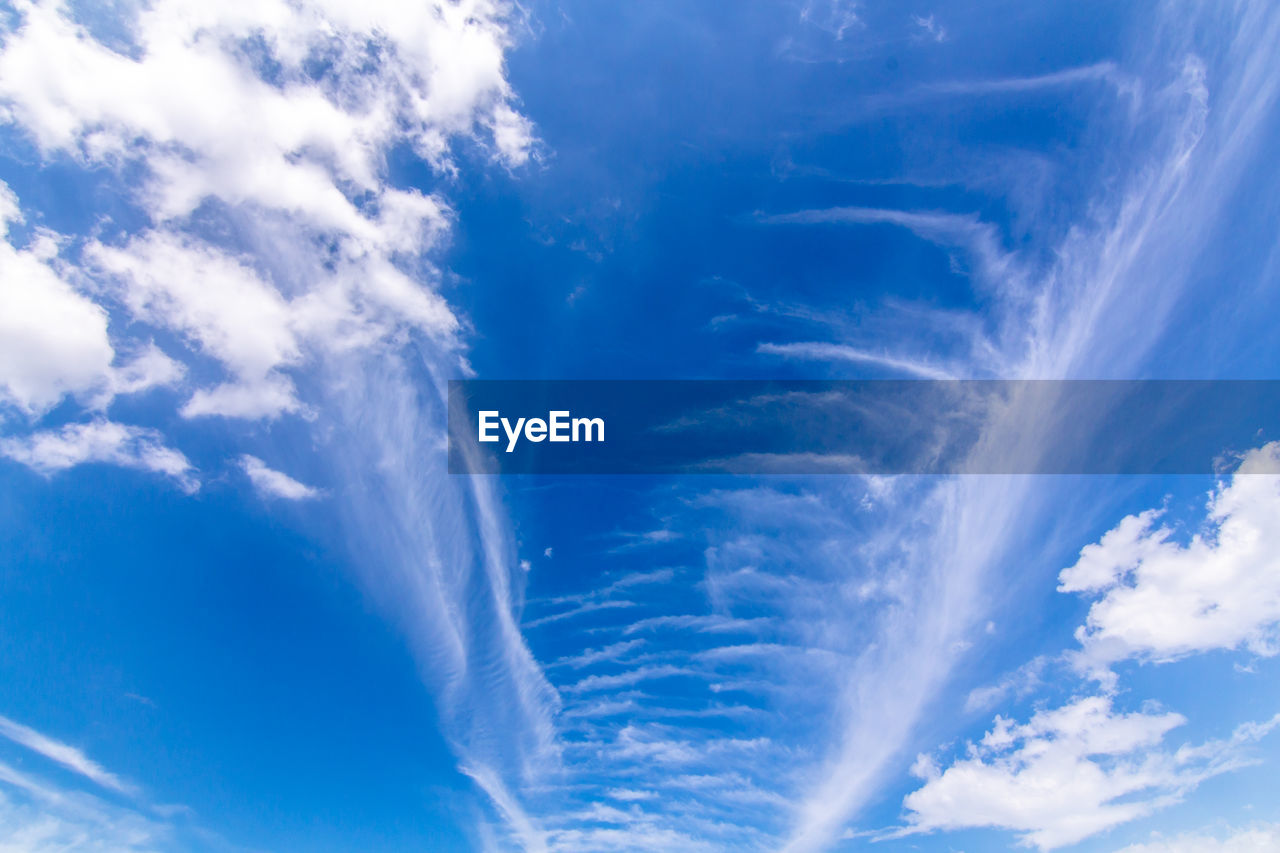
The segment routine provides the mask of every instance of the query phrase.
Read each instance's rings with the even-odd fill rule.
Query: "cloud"
[[[657,796],[653,791],[619,788],[615,788],[607,790],[606,794],[612,798],[624,801],[640,801],[653,799]]]
[[[1075,67],[1040,75],[979,80],[942,82],[928,85],[923,89],[931,93],[957,95],[975,95],[1025,92],[1074,85],[1082,82],[1095,81],[1110,82],[1122,90],[1128,89],[1132,84],[1128,77],[1122,74],[1113,62],[1105,61],[1089,65]],[[917,18],[917,24],[931,32],[933,31]],[[932,16],[927,21],[932,24]]]
[[[318,489],[304,484],[281,472],[270,468],[261,459],[245,453],[240,460],[241,467],[259,494],[268,497],[280,498],[288,500],[300,500],[314,498],[321,494]]]
[[[297,412],[310,413],[310,409],[302,405],[296,396],[296,390],[293,381],[286,376],[272,375],[254,381],[224,383],[208,389],[197,389],[179,411],[185,417],[218,416],[231,418],[262,419],[272,419],[284,414]]]
[[[89,758],[80,750],[3,716],[0,716],[0,735],[82,776],[98,785],[116,792],[130,794],[134,788]]]
[[[67,394],[85,394],[105,386],[115,354],[107,335],[108,314],[94,302],[78,293],[49,266],[57,251],[51,237],[38,237],[26,250],[15,249],[8,240],[0,240],[0,402],[10,402],[29,414],[43,413]],[[6,235],[11,224],[21,221],[17,200],[6,184],[0,183],[0,223]]]
[[[938,43],[944,42],[947,38],[946,30],[936,20],[935,15],[931,14],[927,16],[915,15],[912,16],[912,21],[921,31],[921,36]]]
[[[46,430],[24,436],[0,439],[0,454],[47,475],[86,463],[105,463],[162,474],[171,478],[185,491],[193,492],[200,488],[191,464],[182,453],[164,445],[162,435],[154,429],[126,425],[106,420],[95,420],[87,423],[69,424],[56,431]]]
[[[1280,848],[1280,826],[1273,824],[1262,824],[1254,827],[1231,830],[1224,838],[1204,833],[1184,834],[1168,838],[1156,838],[1148,842],[1129,845],[1116,853],[1268,853]]]
[[[74,341],[30,311],[20,320],[31,339],[57,354],[58,372],[36,377],[0,358],[4,391],[36,416],[67,393],[95,402],[97,392],[185,378],[178,412],[187,418],[303,419],[332,474],[338,520],[350,542],[353,569],[373,600],[400,626],[439,708],[442,732],[475,781],[522,839],[536,847],[539,833],[522,809],[523,788],[556,753],[551,719],[558,702],[521,637],[512,612],[521,606],[524,585],[499,501],[483,484],[447,476],[442,449],[443,378],[464,368],[462,325],[436,288],[442,277],[432,258],[448,239],[454,216],[443,194],[392,184],[389,155],[409,150],[423,159],[440,188],[476,153],[509,170],[537,157],[532,124],[518,110],[504,67],[520,10],[497,0],[264,2],[221,4],[176,0],[137,7],[110,45],[93,34],[97,9],[70,2],[19,0],[6,20],[0,63],[0,109],[8,125],[31,141],[44,161],[90,173],[130,215],[102,211],[88,232],[35,244],[19,262],[58,273],[46,289],[78,324]],[[157,470],[195,488],[191,466],[158,432],[99,420],[4,439],[3,453],[47,473],[92,460]],[[301,498],[309,487],[249,463],[244,469],[260,488]],[[101,380],[115,352],[128,354],[126,369]],[[154,340],[182,364],[165,364],[149,346]]]
[[[0,393],[29,413],[40,414],[66,394],[117,393],[174,381],[180,365],[153,375],[137,369],[113,385],[110,367],[115,349],[139,350],[138,341],[109,339],[108,320],[120,308],[137,324],[176,334],[197,355],[214,359],[226,372],[222,382],[196,390],[181,411],[190,417],[211,415],[255,419],[310,413],[285,372],[301,370],[315,357],[379,343],[406,326],[421,330],[450,349],[459,325],[443,299],[428,287],[435,271],[419,260],[408,270],[405,261],[436,246],[449,228],[450,211],[441,197],[386,184],[384,155],[395,145],[408,142],[443,174],[455,170],[449,145],[459,137],[490,147],[495,159],[512,167],[528,160],[534,143],[530,123],[510,106],[511,92],[503,73],[506,7],[488,0],[468,0],[409,10],[394,2],[295,4],[281,0],[219,9],[181,0],[139,10],[129,22],[125,46],[101,43],[64,2],[18,2],[0,57],[0,101],[10,122],[27,133],[46,158],[69,157],[88,168],[133,169],[139,176],[120,188],[153,225],[121,238],[89,240],[81,252],[49,235],[23,250],[0,246],[4,333],[0,353]],[[20,220],[16,200],[4,189],[1,207],[6,224]],[[312,60],[323,53],[325,72]]]
[[[921,238],[942,248],[960,250],[969,261],[971,276],[975,282],[995,292],[1016,295],[1024,285],[1023,276],[1015,255],[1005,249],[999,232],[994,226],[972,214],[960,214],[942,211],[910,211],[865,207],[846,206],[840,207],[802,210],[789,213],[758,216],[758,222],[767,225],[811,225],[834,224],[865,225],[888,224],[908,229]]]
[[[979,743],[970,745],[969,754],[941,771],[932,760],[922,755],[915,768],[926,784],[904,798],[908,826],[891,836],[989,826],[1018,832],[1021,843],[1044,850],[1057,849],[1176,802],[1203,780],[1248,762],[1241,749],[1280,724],[1280,715],[1265,724],[1241,726],[1230,739],[1169,751],[1160,746],[1168,733],[1187,721],[1176,713],[1116,712],[1109,697],[1095,696],[1078,699],[1057,709],[1038,712],[1023,726],[1001,717]]]
[[[1037,714],[1024,726],[997,715],[993,730],[943,772],[925,755],[917,763],[917,772],[927,783],[904,799],[909,825],[895,835],[974,827],[992,827],[1018,831],[1022,842],[1046,850],[1068,845],[1176,802],[1205,779],[1249,762],[1241,749],[1280,725],[1280,715],[1262,723],[1244,723],[1228,739],[1167,751],[1158,747],[1166,734],[1186,721],[1176,713],[1115,714],[1110,696],[1092,696]],[[1245,453],[1235,474],[1210,495],[1205,525],[1184,544],[1173,541],[1174,530],[1154,527],[1161,509],[1128,516],[1096,543],[1084,547],[1076,564],[1059,573],[1060,591],[1101,595],[1076,635],[1084,648],[1074,656],[1085,670],[1111,688],[1116,684],[1110,665],[1127,658],[1163,662],[1210,650],[1246,647],[1258,655],[1275,655],[1275,632],[1280,620],[1279,544],[1271,533],[1280,514],[1280,442]],[[967,707],[980,705],[1014,690],[1025,671],[1034,679],[1043,663],[1039,657],[995,687],[971,693]],[[1195,844],[1219,845],[1215,839],[1188,839],[1188,850]]]
[[[51,781],[34,774],[29,768],[33,762],[23,760],[18,768],[0,760],[0,848],[27,853],[52,853],[71,849],[109,853],[153,851],[163,849],[232,849],[225,839],[194,822],[192,811],[184,806],[147,802],[140,789],[87,756],[83,751],[0,715],[0,736],[75,774],[72,784]],[[87,781],[103,791],[76,784]]]
[[[996,684],[972,689],[966,698],[964,708],[966,712],[971,712],[990,709],[1011,695],[1023,697],[1042,684],[1041,676],[1048,662],[1044,657],[1036,657],[1012,672],[1005,675]]]
[[[140,811],[111,803],[80,791],[58,789],[0,761],[0,835],[11,850],[27,853],[53,853],[70,849],[115,853],[115,851],[152,851],[173,844],[173,828]]]
[[[120,297],[134,319],[181,333],[195,349],[220,361],[243,386],[274,389],[274,393],[256,393],[257,406],[247,405],[243,394],[238,400],[233,393],[201,391],[184,410],[187,414],[232,414],[240,416],[270,416],[299,409],[288,381],[271,372],[298,362],[302,357],[289,306],[279,292],[239,259],[178,234],[152,232],[117,248],[95,243],[88,252],[91,263],[120,282]]]
[[[0,64],[0,100],[47,156],[143,176],[128,188],[147,227],[138,235],[97,237],[78,273],[105,280],[103,308],[179,342],[198,387],[182,408],[183,414],[254,418],[314,414],[325,426],[353,556],[374,599],[399,622],[439,705],[442,730],[472,777],[529,848],[547,839],[521,800],[557,751],[552,719],[558,701],[514,625],[524,589],[499,502],[487,484],[450,478],[424,436],[438,438],[440,382],[458,363],[460,324],[432,287],[439,274],[422,256],[447,239],[451,214],[444,198],[389,187],[382,169],[387,152],[408,144],[445,175],[457,167],[449,147],[458,139],[478,140],[503,165],[513,167],[533,156],[531,127],[517,112],[501,66],[509,37],[503,8],[483,1],[417,6],[372,0],[348,3],[169,4],[140,10],[129,50],[111,51],[95,41],[63,5],[21,3]],[[731,589],[705,613],[636,622],[633,630],[774,631],[782,625],[844,640],[862,654],[836,681],[789,691],[777,718],[834,719],[832,731],[804,731],[794,756],[811,788],[795,808],[791,849],[821,849],[882,784],[949,675],[971,624],[980,624],[995,568],[1019,531],[1035,522],[1031,490],[998,478],[979,484],[944,483],[922,501],[921,524],[828,535],[807,551],[789,534],[776,537],[808,564],[816,582],[779,586],[746,617],[734,610]],[[997,231],[972,215],[842,209],[846,221],[894,223],[952,251],[989,291],[1009,296],[994,364],[1023,376],[1128,371],[1163,327],[1161,309],[1186,283],[1151,237],[1162,228],[1183,240],[1214,208],[1207,193],[1179,193],[1204,120],[1203,101],[1181,102],[1176,91],[1151,111],[1165,127],[1140,129],[1143,144],[1175,146],[1145,149],[1120,197],[1101,196],[1089,210],[1100,226],[1082,226],[1053,251],[1057,266],[1031,289],[1032,307],[1001,286],[1019,279]],[[551,838],[574,850],[597,846],[690,849],[717,828],[689,819],[678,833],[653,819],[636,825],[552,830]],[[258,299],[264,314],[239,320],[179,279],[204,262]],[[1041,90],[1106,78],[1106,68],[939,87],[927,97]],[[838,38],[857,23],[852,4],[815,3],[810,16]],[[1274,55],[1246,38],[1266,27],[1242,27],[1229,59],[1248,69]],[[1216,140],[1243,164],[1236,137],[1250,134],[1250,113],[1234,113],[1228,81],[1229,137]],[[743,762],[769,775],[763,786],[787,786],[797,776],[747,750]],[[280,77],[265,80],[245,51],[259,35]],[[863,495],[828,484],[835,515],[853,516]],[[1210,162],[1201,169],[1216,198],[1229,177]],[[1240,84],[1235,104],[1267,103],[1257,86]],[[318,79],[308,76],[315,50],[333,61]],[[86,380],[72,377],[56,393],[89,393]],[[758,556],[766,567],[789,556],[777,551]],[[815,715],[797,716],[810,703],[828,702]],[[876,618],[856,605],[870,597]]]
[[[622,633],[630,634],[662,628],[668,628],[707,633],[756,633],[773,625],[775,620],[770,617],[736,618],[713,614],[704,615],[694,614],[675,614],[649,617],[625,626]]]
[[[860,28],[862,24],[858,11],[858,3],[853,0],[807,0],[801,11],[800,16],[802,21],[827,33],[837,41],[841,41],[851,29]]]
[[[116,395],[137,393],[154,387],[172,385],[182,378],[186,369],[150,342],[132,347],[138,352],[124,364],[116,365],[117,354],[108,334],[109,312],[74,286],[63,275],[76,272],[58,258],[61,235],[39,228],[25,248],[17,249],[9,239],[0,239],[0,403],[9,402],[29,416],[40,416],[66,396],[76,396],[93,409],[104,409]],[[11,226],[22,221],[17,198],[6,184],[0,181],[0,237],[10,237]]]
[[[185,366],[168,356],[153,343],[148,343],[142,351],[125,364],[112,370],[110,388],[112,394],[131,394],[155,387],[176,385],[186,374]]]
[[[955,377],[947,371],[933,366],[926,361],[907,358],[886,353],[875,353],[847,345],[818,342],[797,342],[784,344],[762,343],[757,346],[756,353],[811,360],[852,363],[879,367],[926,379],[950,379]]]
[[[697,675],[697,671],[684,667],[667,664],[660,664],[639,667],[614,674],[588,676],[574,683],[559,688],[563,694],[578,694],[613,689],[622,686],[631,686],[648,680],[663,679],[674,677]]]
[[[665,583],[675,575],[671,569],[658,569],[650,571],[630,573],[614,580],[602,587],[580,594],[559,596],[554,598],[531,601],[530,605],[545,606],[569,605],[568,609],[524,621],[524,628],[528,629],[599,611],[637,607],[636,602],[626,599],[614,598],[615,593],[640,587]]]
[[[1081,664],[1097,674],[1114,662],[1134,658],[1161,663],[1208,650],[1245,648],[1258,655],[1271,656],[1280,651],[1280,462],[1280,443],[1273,442],[1245,454],[1235,474],[1211,494],[1204,523],[1184,545],[1174,540],[1174,530],[1154,526],[1162,511],[1152,510],[1127,517],[1096,543],[1083,548],[1077,563],[1061,572],[1059,590],[1100,596],[1091,604],[1086,623],[1078,631]]]
[[[1133,133],[1122,130],[1125,179],[1091,193],[1088,221],[1075,223],[1049,251],[1049,265],[1013,260],[1005,267],[1011,275],[983,281],[983,270],[1001,269],[1004,243],[982,236],[981,221],[969,215],[922,222],[909,210],[892,217],[861,209],[792,213],[793,224],[894,221],[930,241],[957,245],[990,302],[984,305],[985,337],[970,348],[984,357],[975,365],[1009,378],[1120,377],[1144,374],[1172,323],[1173,307],[1197,289],[1191,273],[1211,239],[1203,224],[1231,205],[1251,170],[1266,162],[1268,137],[1260,103],[1274,104],[1280,80],[1265,70],[1274,50],[1275,6],[1257,2],[1243,7],[1221,35],[1231,50],[1214,58],[1216,121],[1209,121],[1205,65],[1185,54],[1188,27],[1172,20],[1140,74],[1158,82],[1144,108],[1152,118]],[[1043,525],[1050,488],[1000,478],[972,478],[939,483],[911,519],[894,519],[872,538],[894,537],[900,552],[886,545],[861,552],[858,566],[871,565],[874,580],[895,593],[877,622],[849,606],[849,599],[832,596],[828,606],[800,610],[808,624],[863,637],[867,649],[845,673],[836,722],[797,808],[783,849],[796,853],[826,849],[852,817],[879,796],[929,709],[934,706],[974,631],[988,619],[992,591],[1018,547],[1028,547],[1027,532]],[[1072,74],[923,93],[931,97],[1040,89],[1106,77],[1112,70],[1101,66]],[[982,453],[1044,453],[1018,442],[1027,425],[1004,416],[988,428]],[[815,565],[849,568],[850,558],[839,553],[815,559]]]
[[[597,649],[587,649],[578,654],[558,659],[548,666],[565,666],[577,669],[602,663],[615,663],[631,652],[645,644],[644,640],[638,639],[619,642]]]

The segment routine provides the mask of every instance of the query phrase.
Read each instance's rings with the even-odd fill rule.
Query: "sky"
[[[1269,2],[879,4],[843,1],[645,3],[353,0],[14,2],[0,4],[0,702],[0,850],[879,851],[1075,850],[1102,853],[1247,853],[1280,849],[1280,425],[1260,424],[1250,445],[1224,447],[1215,476],[968,475],[964,476],[458,475],[447,472],[446,396],[449,379],[1276,379],[1279,364],[1280,8]],[[1043,457],[1031,410],[991,418],[971,462]]]

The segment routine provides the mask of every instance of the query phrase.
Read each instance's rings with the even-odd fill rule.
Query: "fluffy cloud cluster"
[[[98,419],[87,423],[69,424],[58,430],[43,430],[23,436],[0,439],[0,454],[28,466],[41,473],[48,474],[89,462],[106,463],[165,475],[172,478],[186,491],[193,492],[198,488],[190,462],[181,452],[166,446],[160,433],[155,430]]]
[[[494,0],[405,4],[392,0],[204,3],[181,0],[135,7],[124,33],[106,36],[99,20],[76,4],[20,0],[0,51],[0,119],[33,143],[43,157],[113,171],[145,225],[125,232],[105,217],[91,235],[60,235],[39,227],[0,244],[0,402],[26,419],[38,418],[69,395],[91,411],[104,412],[116,395],[185,382],[182,415],[260,419],[314,414],[297,384],[298,372],[323,359],[415,333],[444,353],[457,352],[458,321],[432,286],[437,274],[425,256],[449,229],[450,210],[439,194],[390,185],[386,159],[399,146],[428,161],[442,179],[454,171],[453,139],[472,139],[501,164],[517,166],[532,156],[530,127],[515,109],[504,71],[509,9]],[[20,200],[0,186],[0,218],[8,229],[24,220]]]
[[[1128,516],[1096,543],[1083,548],[1076,563],[1061,572],[1059,590],[1097,596],[1076,636],[1083,647],[1073,655],[1081,667],[1106,687],[1115,687],[1114,664],[1127,660],[1166,662],[1204,651],[1243,648],[1259,655],[1275,655],[1280,622],[1280,443],[1271,443],[1247,453],[1231,479],[1211,493],[1203,526],[1182,544],[1169,527],[1156,527],[1161,509]],[[909,819],[905,833],[976,827],[1001,828],[1018,832],[1023,843],[1045,850],[1070,844],[1175,802],[1204,779],[1246,763],[1243,747],[1267,734],[1280,720],[1240,725],[1230,739],[1168,750],[1161,745],[1167,734],[1186,721],[1176,713],[1116,713],[1110,695],[1081,697],[1059,708],[1039,711],[1023,726],[997,715],[993,728],[964,756],[943,769],[923,755],[914,768],[926,783],[903,800]],[[1224,841],[1197,836],[1133,847],[1131,851],[1251,850],[1271,836],[1251,831]]]
[[[1206,523],[1185,545],[1174,541],[1172,529],[1154,526],[1161,512],[1152,510],[1128,517],[1096,543],[1084,548],[1077,563],[1061,573],[1059,590],[1100,596],[1091,606],[1086,623],[1076,634],[1083,647],[1082,660],[1096,673],[1115,662],[1132,658],[1162,662],[1209,650],[1245,648],[1258,655],[1271,656],[1280,650],[1280,475],[1280,443],[1272,443],[1248,453],[1229,483],[1215,491],[1208,502]]]
[[[66,395],[77,395],[88,405],[99,408],[117,393],[129,393],[177,381],[182,376],[183,368],[152,345],[143,346],[132,361],[116,366],[117,356],[108,336],[108,313],[66,281],[59,267],[57,236],[41,229],[19,250],[8,239],[13,227],[24,222],[15,196],[7,185],[0,181],[0,238],[0,282],[0,404],[8,404],[28,416],[42,414]]]
[[[1186,722],[1178,713],[1117,713],[1107,697],[1081,698],[1059,708],[1037,712],[1028,723],[1020,725],[1001,717],[979,743],[970,746],[969,755],[940,771],[930,758],[921,756],[914,769],[927,783],[903,801],[909,812],[909,832],[976,827],[993,827],[1017,831],[1022,842],[1046,850],[1068,845],[1174,802],[1204,779],[1241,765],[1241,747],[1264,735],[1280,722],[1280,716],[1265,724],[1241,726],[1230,739],[1166,751],[1161,745],[1167,733]]]

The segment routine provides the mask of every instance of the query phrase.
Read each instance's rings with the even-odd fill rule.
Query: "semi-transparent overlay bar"
[[[842,380],[548,381],[456,380],[449,383],[449,468],[453,474],[1208,474],[1230,470],[1241,453],[1280,437],[1280,380]]]

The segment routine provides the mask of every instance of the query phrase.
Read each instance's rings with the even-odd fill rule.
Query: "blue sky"
[[[881,5],[840,0],[739,4],[289,2],[5,4],[0,62],[0,758],[0,846],[16,850],[1069,850],[1143,853],[1277,850],[1280,817],[1270,785],[1280,761],[1280,446],[1269,424],[1214,477],[466,477],[446,473],[444,395],[448,379],[935,378],[1272,379],[1279,361],[1277,264],[1280,11],[1267,2]],[[993,417],[975,462],[1048,450],[1024,441],[1033,412]]]

